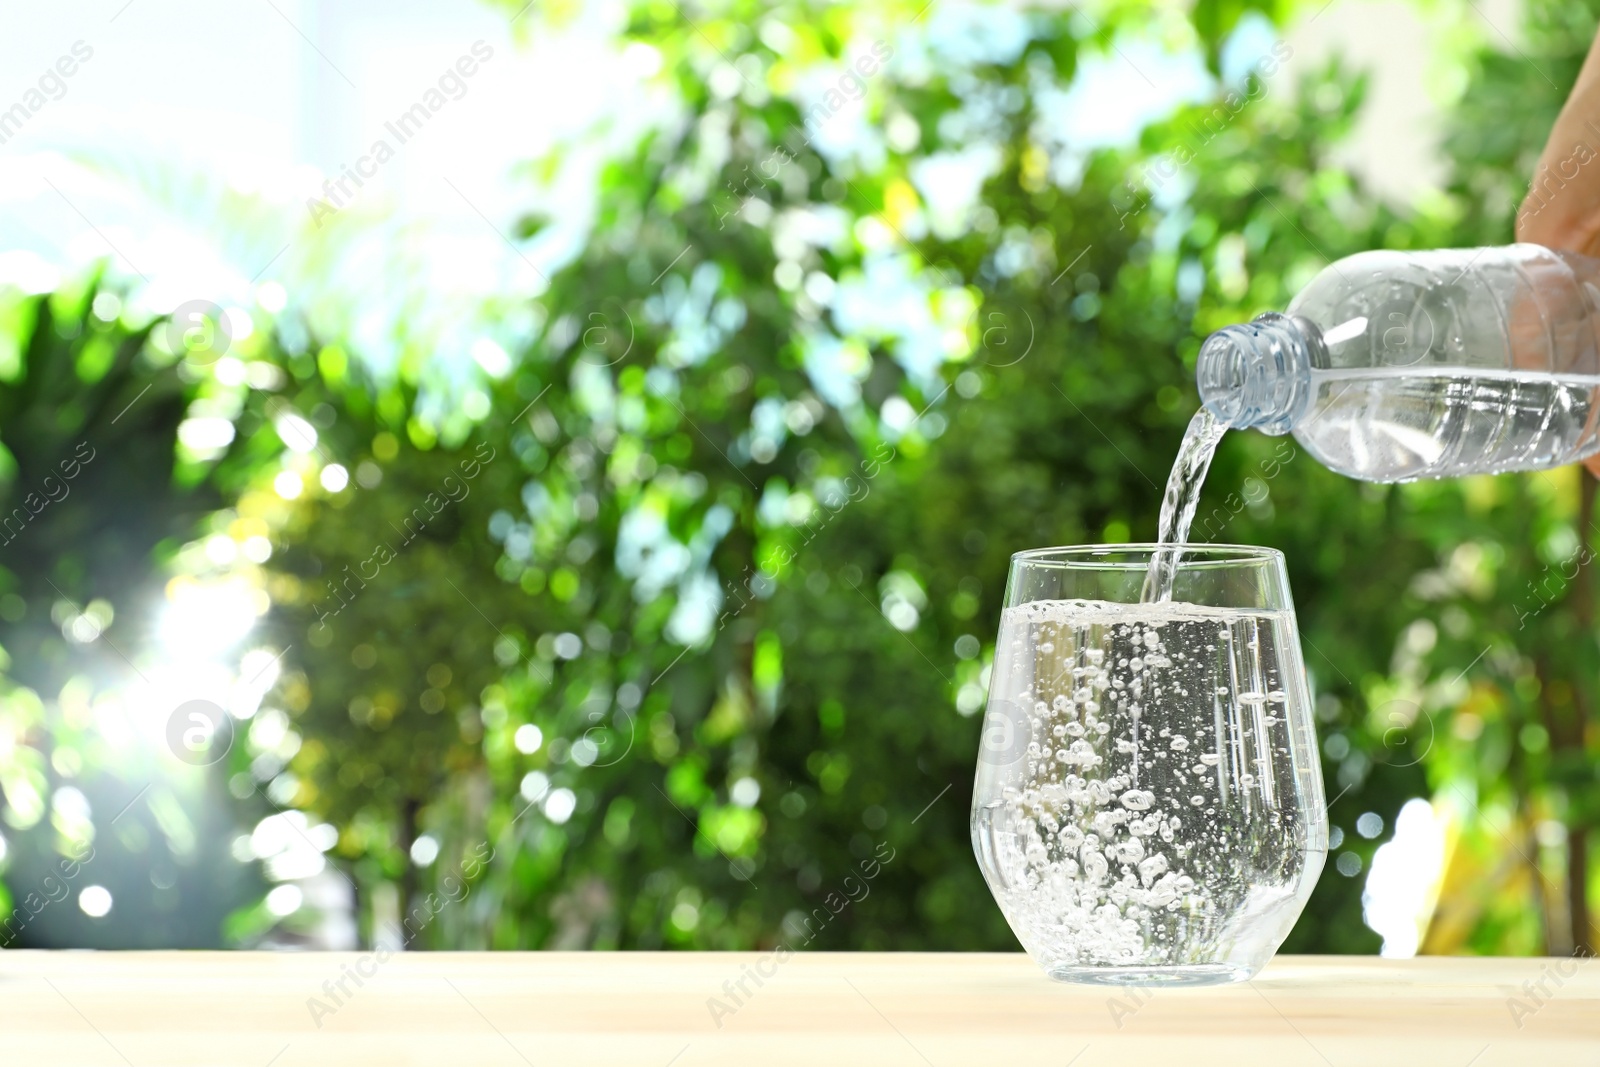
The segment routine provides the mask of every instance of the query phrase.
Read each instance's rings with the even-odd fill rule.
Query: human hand
[[[1577,80],[1554,125],[1535,169],[1529,192],[1518,211],[1515,228],[1516,240],[1600,258],[1600,36],[1590,50]],[[1600,454],[1584,462],[1592,473],[1600,477]]]

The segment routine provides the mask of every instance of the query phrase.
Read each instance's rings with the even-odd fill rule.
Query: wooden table
[[[351,954],[6,952],[0,955],[0,1063],[7,1067],[287,1067],[381,1065],[514,1067],[562,1064],[670,1067],[872,1064],[887,1067],[1202,1065],[1297,1067],[1480,1067],[1600,1064],[1600,968],[1592,960],[1281,957],[1249,985],[1199,990],[1120,991],[1052,984],[1023,955],[797,954],[783,961],[755,954],[397,954],[384,960]]]

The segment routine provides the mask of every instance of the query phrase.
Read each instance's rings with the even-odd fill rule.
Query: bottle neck
[[[1309,404],[1312,364],[1326,365],[1326,360],[1313,360],[1313,356],[1323,345],[1320,329],[1304,318],[1267,312],[1249,323],[1224,327],[1207,338],[1200,350],[1196,367],[1197,383],[1202,404],[1227,426],[1235,429],[1254,428],[1270,434],[1285,434],[1299,421]]]

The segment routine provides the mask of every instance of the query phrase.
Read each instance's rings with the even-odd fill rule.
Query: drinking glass
[[[1146,544],[1057,548],[1020,552],[1012,558],[982,735],[971,819],[975,853],[991,891],[1019,941],[1047,973],[1057,980],[1111,984],[1210,984],[1249,979],[1268,961],[1296,921],[1327,858],[1326,810],[1309,697],[1282,553],[1241,546]],[[1157,602],[1140,601],[1156,553],[1176,554],[1171,598]]]

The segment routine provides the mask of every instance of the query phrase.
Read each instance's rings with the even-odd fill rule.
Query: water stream
[[[1228,427],[1203,406],[1191,420],[1169,476],[1160,512],[1158,541],[1165,545],[1180,545],[1186,542],[1203,485],[1216,448]],[[1173,583],[1181,551],[1174,549],[1154,553],[1141,599],[1147,603],[1171,600]]]

